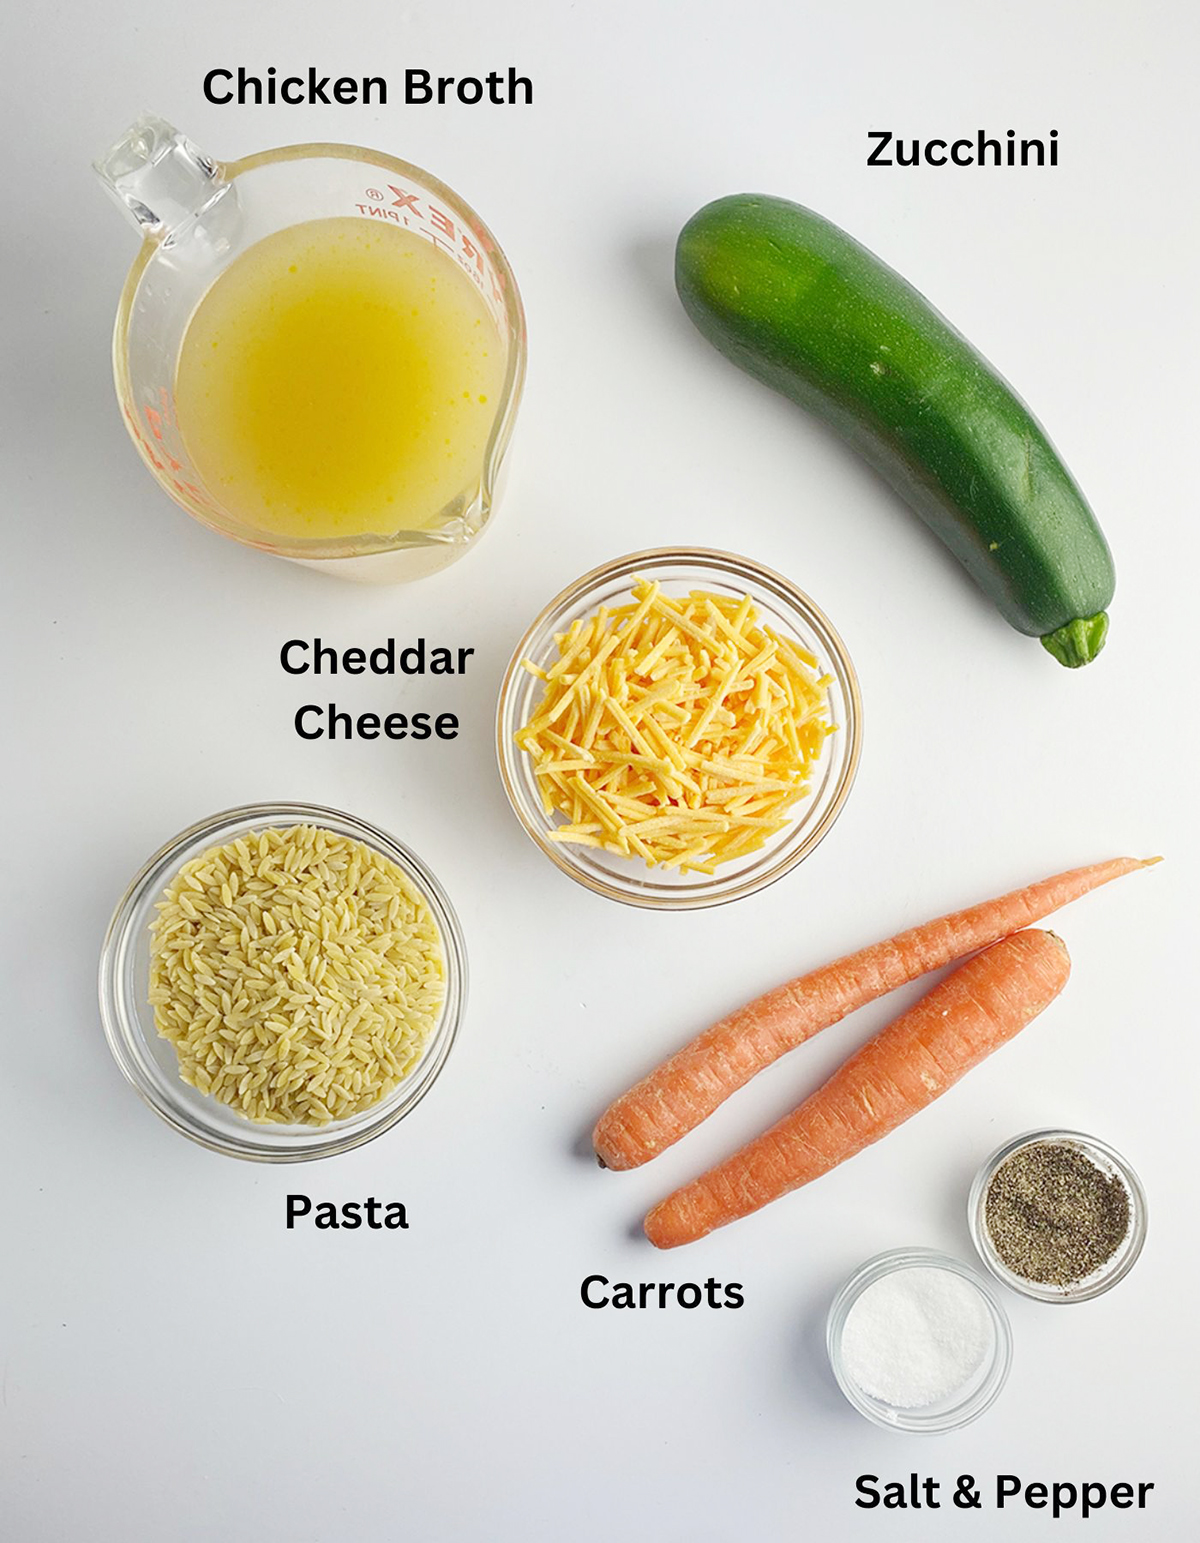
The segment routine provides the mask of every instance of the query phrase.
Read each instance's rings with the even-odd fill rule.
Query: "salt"
[[[841,1337],[842,1362],[848,1375],[865,1393],[896,1408],[914,1409],[940,1402],[962,1389],[981,1368],[993,1345],[995,1331],[980,1291],[966,1278],[943,1268],[921,1266],[898,1270],[881,1277],[861,1293],[847,1315]]]

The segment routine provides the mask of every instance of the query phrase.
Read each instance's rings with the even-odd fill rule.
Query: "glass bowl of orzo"
[[[466,1002],[466,955],[461,929],[449,900],[426,864],[386,832],[344,812],[316,805],[281,803],[247,806],[222,812],[187,828],[149,859],[131,883],[114,912],[100,961],[100,1008],[107,1040],[120,1069],[142,1098],[174,1129],[212,1150],[253,1161],[302,1161],[346,1151],[379,1135],[410,1112],[434,1083],[453,1045]]]

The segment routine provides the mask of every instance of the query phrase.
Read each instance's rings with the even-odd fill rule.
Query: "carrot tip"
[[[659,1229],[658,1224],[657,1207],[646,1216],[643,1226],[643,1230],[648,1241],[655,1247],[662,1250],[676,1245],[667,1241],[665,1237]]]

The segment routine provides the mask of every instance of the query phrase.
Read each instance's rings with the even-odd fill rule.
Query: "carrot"
[[[698,1125],[762,1069],[821,1030],[869,1002],[929,972],[959,960],[1039,920],[1104,883],[1160,860],[1121,858],[1061,874],[925,924],[851,954],[774,989],[716,1023],[611,1104],[594,1129],[593,1144],[601,1165],[617,1169],[635,1168],[660,1153]]]
[[[1014,1036],[1060,993],[1071,971],[1066,947],[1053,933],[1030,930],[1004,939],[964,964],[854,1054],[796,1110],[737,1153],[654,1208],[645,1220],[646,1235],[657,1248],[668,1248],[691,1242],[815,1179],[884,1136],[941,1095],[973,1067]]]

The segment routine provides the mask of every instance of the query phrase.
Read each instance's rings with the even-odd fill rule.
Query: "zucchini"
[[[803,206],[767,196],[739,195],[718,200],[699,211],[683,229],[676,248],[676,284],[682,303],[699,330],[736,364],[824,419],[870,462],[941,538],[1013,627],[1041,642],[1060,663],[1073,668],[1092,661],[1104,644],[1115,581],[1111,555],[1091,509],[1035,417],[982,356],[906,281],[838,227]]]

